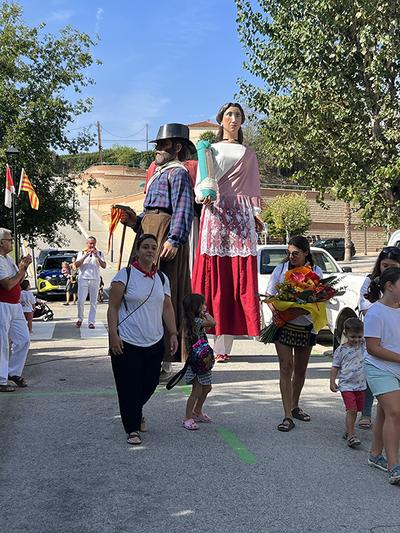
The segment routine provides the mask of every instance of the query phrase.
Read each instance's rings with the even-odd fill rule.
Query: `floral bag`
[[[213,367],[215,362],[214,352],[206,339],[200,338],[191,346],[188,358],[188,362],[194,373],[201,375],[206,373],[210,371]]]

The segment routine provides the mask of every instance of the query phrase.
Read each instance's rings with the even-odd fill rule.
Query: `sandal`
[[[14,392],[16,388],[11,385],[5,384],[0,384],[0,392]]]
[[[358,427],[366,430],[371,429],[372,426],[371,417],[367,416],[361,416],[360,421],[359,419]]]
[[[23,388],[28,386],[26,380],[21,376],[8,376],[8,380],[12,381],[19,387]]]
[[[296,407],[292,409],[292,416],[297,419],[305,422],[309,422],[311,421],[311,417],[300,408],[298,407]]]
[[[133,445],[138,445],[142,444],[142,440],[138,431],[135,431],[128,434],[127,443]]]
[[[355,436],[353,435],[347,439],[347,445],[352,448],[355,448],[361,445],[361,441]]]
[[[226,357],[225,359],[225,355],[219,354],[215,356],[215,362],[219,363],[223,363],[227,362]]]
[[[212,419],[205,413],[198,413],[200,414],[193,413],[193,419],[195,422],[204,423],[208,423],[212,422]]]
[[[295,425],[293,421],[290,417],[285,417],[283,420],[277,427],[278,430],[284,432],[288,432],[295,428]]]
[[[182,425],[185,429],[190,430],[198,430],[199,428],[198,424],[191,418],[192,419],[187,419],[182,421]]]

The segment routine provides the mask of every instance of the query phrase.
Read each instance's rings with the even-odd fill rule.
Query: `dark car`
[[[37,291],[39,295],[58,294],[65,294],[67,279],[61,272],[62,264],[64,261],[70,264],[73,258],[76,254],[61,254],[59,255],[49,255],[45,258],[42,267],[37,269],[39,272],[37,278]]]
[[[344,238],[329,238],[327,239],[323,239],[316,241],[313,246],[325,249],[327,251],[332,255],[334,259],[340,261],[344,260],[345,252],[345,242]],[[356,250],[353,242],[351,242],[351,254],[352,258],[356,253]]]
[[[65,249],[43,249],[45,250],[41,250],[37,258],[37,266],[41,268],[45,259],[45,258],[51,255],[56,255],[69,254],[76,255],[79,253],[75,250]]]

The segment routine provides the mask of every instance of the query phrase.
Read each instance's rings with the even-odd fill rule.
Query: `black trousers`
[[[127,434],[139,430],[142,416],[142,408],[153,394],[159,382],[161,364],[164,352],[164,342],[162,338],[157,344],[147,347],[142,347],[123,342],[124,346],[124,350],[122,355],[115,355],[111,356],[112,367],[117,390],[121,417],[124,428]]]

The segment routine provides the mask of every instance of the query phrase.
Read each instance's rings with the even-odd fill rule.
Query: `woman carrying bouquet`
[[[295,427],[293,418],[306,422],[310,421],[310,416],[299,407],[299,399],[304,384],[308,363],[312,348],[315,343],[316,335],[311,316],[306,309],[295,308],[288,310],[291,319],[278,329],[273,339],[278,355],[280,370],[280,388],[284,412],[284,419],[276,428],[280,431],[288,432]],[[267,296],[273,296],[277,294],[276,285],[284,281],[286,273],[293,268],[308,266],[321,278],[323,274],[321,269],[313,264],[308,240],[302,236],[293,236],[288,243],[288,255],[284,262],[277,266],[272,273],[267,289]],[[277,312],[272,304],[268,304],[272,311],[273,317],[277,318]]]

